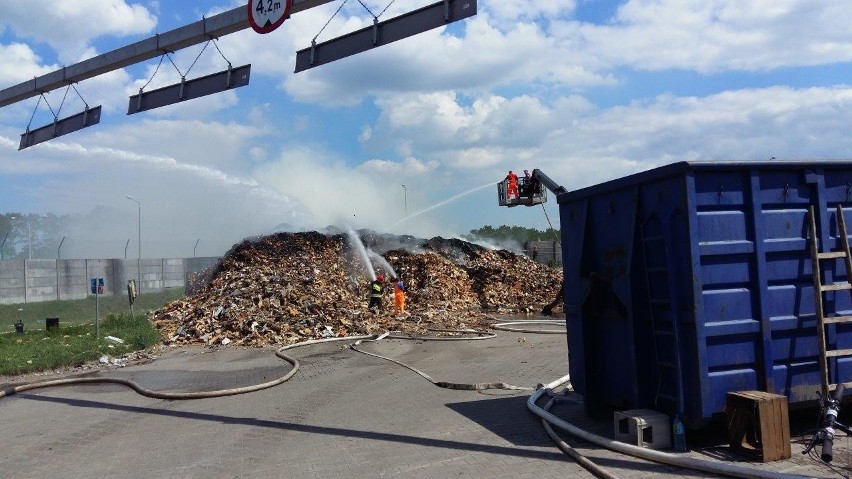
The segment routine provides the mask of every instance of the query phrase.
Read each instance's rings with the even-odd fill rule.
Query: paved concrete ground
[[[495,390],[481,392],[441,389],[401,366],[350,350],[342,342],[294,349],[290,352],[301,362],[300,372],[288,382],[264,391],[231,397],[185,401],[168,401],[146,398],[118,385],[89,385],[36,390],[0,400],[0,477],[7,478],[329,478],[344,477],[465,478],[540,478],[594,477],[558,450],[543,430],[540,420],[526,409],[527,392]],[[408,363],[441,382],[503,382],[530,387],[553,380],[567,373],[565,336],[501,332],[495,340],[452,342],[389,340],[364,345],[364,349]],[[99,375],[131,379],[150,389],[184,391],[229,388],[263,382],[282,375],[290,368],[267,349],[225,349],[182,348],[166,350],[160,358],[148,364],[94,373]],[[711,477],[715,475],[646,462],[563,436],[582,453],[618,476],[628,478]],[[822,465],[800,454],[801,446],[793,444],[793,459],[767,464],[739,463],[770,470],[823,477],[839,477]],[[567,401],[553,410],[560,417],[611,437],[612,421],[592,421],[584,417],[581,405]],[[737,460],[726,448],[705,439],[689,455],[712,460]],[[849,441],[843,438],[835,445],[836,463],[849,473]],[[0,378],[0,386],[7,385],[21,378]]]

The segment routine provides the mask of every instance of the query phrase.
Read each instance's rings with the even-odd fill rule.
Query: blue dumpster
[[[791,404],[816,400],[820,385],[812,267],[808,239],[808,207],[815,206],[820,252],[837,249],[836,205],[852,208],[852,162],[824,161],[818,162],[681,162],[559,195],[570,372],[574,389],[584,395],[587,412],[593,415],[614,409],[652,408],[671,414],[678,412],[689,427],[700,428],[715,415],[724,412],[728,391],[759,390],[785,395]],[[852,315],[850,291],[824,293],[825,316]],[[828,349],[852,348],[852,324],[832,324],[827,327]],[[830,383],[852,381],[852,358],[829,359]],[[824,271],[823,284],[848,280],[843,258],[821,262]]]

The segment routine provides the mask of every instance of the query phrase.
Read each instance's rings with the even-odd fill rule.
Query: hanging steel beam
[[[169,105],[248,85],[250,77],[250,64],[190,80],[185,80],[180,83],[168,86],[147,92],[140,91],[138,95],[130,96],[127,112],[128,115]]]
[[[101,105],[91,109],[88,108],[84,111],[78,114],[70,116],[34,130],[29,130],[21,135],[19,150],[20,150],[81,129],[99,123],[101,114]]]
[[[477,0],[443,0],[436,3],[382,22],[374,21],[373,25],[337,38],[297,51],[295,73],[337,60],[421,33],[475,15],[477,11]]]
[[[216,38],[224,36],[250,27],[247,4],[216,15],[117,49],[46,74],[0,91],[0,108],[65,86],[159,56],[166,52],[172,52]],[[333,1],[331,0],[294,0],[291,14],[306,10]]]

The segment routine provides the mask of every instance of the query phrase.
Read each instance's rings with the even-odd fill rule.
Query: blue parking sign
[[[99,295],[104,293],[104,278],[92,278],[90,281],[91,294]]]

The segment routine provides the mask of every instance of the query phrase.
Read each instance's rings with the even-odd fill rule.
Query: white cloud
[[[392,178],[403,178],[407,176],[420,176],[434,170],[439,166],[439,162],[435,161],[424,162],[414,157],[408,157],[400,162],[389,160],[385,160],[375,159],[366,161],[357,167],[358,170],[370,174],[377,174]]]
[[[533,147],[542,141],[554,124],[551,110],[536,98],[526,95],[509,99],[493,95],[484,95],[472,99],[467,106],[460,104],[467,98],[459,97],[452,92],[403,95],[383,97],[376,102],[382,111],[369,141],[371,145],[392,145],[400,151],[432,151],[436,157],[443,157],[449,165],[466,168],[488,166],[521,154],[518,150]],[[455,150],[462,148],[474,149],[479,153],[459,155]]]
[[[742,161],[765,160],[773,156],[783,159],[810,159],[848,157],[852,144],[846,133],[852,120],[852,87],[794,89],[785,87],[731,91],[702,98],[661,96],[653,100],[581,115],[553,112],[567,127],[549,136],[536,155],[537,159],[555,172],[555,178],[564,178],[569,189],[588,185],[675,161],[694,160],[725,160]]]
[[[115,35],[119,36],[149,32],[155,27],[157,19],[144,6],[137,4],[129,4],[122,0],[64,0],[60,2],[52,2],[48,5],[35,4],[31,1],[23,0],[4,0],[3,5],[3,15],[0,19],[0,24],[8,25],[19,37],[47,43],[57,52],[59,61],[68,64],[81,60],[87,56],[91,40],[103,35]]]
[[[526,0],[508,0],[500,2],[480,2],[480,9],[490,14],[498,24],[510,26],[514,23],[538,20],[548,20],[568,16],[574,13],[576,9],[576,0],[541,0],[533,2]]]
[[[3,58],[3,68],[0,68],[0,84],[11,84],[28,80],[56,69],[56,66],[45,66],[41,65],[41,59],[28,45],[20,43],[14,43],[6,45],[0,44],[0,58]]]
[[[625,65],[644,70],[658,70],[675,68],[692,69],[702,72],[734,71],[762,71],[785,67],[852,61],[852,32],[847,28],[852,20],[852,11],[845,2],[834,0],[781,0],[770,2],[745,2],[733,0],[629,0],[619,8],[613,22],[607,25],[585,24],[577,28],[573,21],[557,29],[564,41],[587,43],[590,52],[602,58],[611,67]]]

